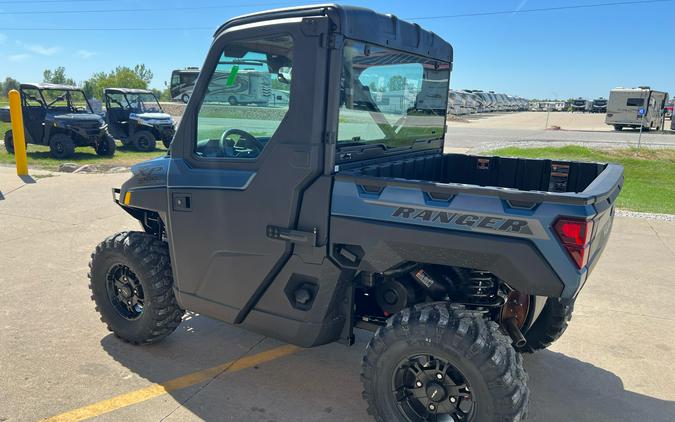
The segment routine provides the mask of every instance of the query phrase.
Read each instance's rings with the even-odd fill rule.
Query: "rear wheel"
[[[14,154],[14,150],[13,135],[11,130],[9,130],[5,133],[4,138],[4,145],[8,153],[13,154]]]
[[[162,139],[162,142],[165,147],[165,148],[169,149],[171,142],[171,140],[164,139],[163,141]]]
[[[135,344],[153,343],[161,340],[173,332],[181,322],[184,311],[177,305],[172,288],[173,282],[168,247],[166,243],[149,234],[138,232],[122,232],[108,238],[97,246],[91,258],[89,275],[91,292],[101,319],[113,333],[125,341]]]
[[[524,335],[527,341],[526,345],[518,350],[522,352],[530,353],[547,348],[555,341],[560,338],[566,330],[571,319],[574,308],[574,300],[568,300],[557,298],[549,298],[537,319]]]
[[[75,145],[71,137],[65,134],[57,133],[51,137],[50,144],[50,154],[53,158],[60,159],[68,158],[73,156],[75,152]]]
[[[115,141],[113,137],[109,135],[104,135],[98,142],[95,147],[96,153],[100,156],[112,157],[115,153],[116,147]]]
[[[156,147],[156,139],[152,132],[146,130],[142,130],[134,134],[132,138],[132,143],[135,149],[139,151],[146,152],[153,151]]]
[[[614,125],[614,130],[617,131],[622,131],[623,127],[624,126],[618,125]]]
[[[452,421],[520,421],[526,416],[529,393],[526,383],[527,377],[522,365],[522,357],[511,347],[511,340],[501,332],[495,322],[485,320],[482,314],[444,303],[434,303],[421,305],[401,311],[389,319],[386,326],[379,329],[367,347],[363,363],[362,380],[369,413],[379,422]]]
[[[229,104],[234,106],[238,104],[238,100],[234,96],[230,96],[228,99]]]
[[[190,96],[187,94],[183,94],[181,98],[182,102],[186,104],[189,102]]]

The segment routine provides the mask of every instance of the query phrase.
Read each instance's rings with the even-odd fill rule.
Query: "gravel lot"
[[[515,113],[488,113],[466,116],[462,116],[462,120],[454,120],[447,122],[450,127],[493,128],[508,129],[541,130],[546,128],[547,113],[543,112],[519,112]],[[605,124],[605,114],[591,113],[551,112],[549,116],[548,127],[558,126],[562,130],[588,131],[601,132],[613,132],[613,127]],[[670,128],[670,121],[666,120],[665,128]]]

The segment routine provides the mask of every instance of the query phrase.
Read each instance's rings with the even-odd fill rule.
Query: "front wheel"
[[[75,145],[71,137],[65,134],[61,133],[57,133],[51,137],[50,144],[50,154],[53,158],[60,159],[68,158],[73,156],[75,152]]]
[[[132,138],[132,143],[135,149],[142,152],[146,152],[153,151],[156,147],[156,139],[152,132],[146,130],[142,130],[135,133]]]
[[[379,422],[451,421],[519,421],[525,419],[529,395],[527,376],[522,365],[522,357],[511,347],[511,340],[501,332],[495,322],[486,320],[480,313],[467,310],[462,307],[443,303],[431,303],[404,310],[389,318],[386,326],[379,329],[367,347],[363,363],[362,380],[369,413]]]
[[[173,290],[173,281],[168,248],[166,243],[149,234],[138,232],[122,232],[108,238],[97,246],[91,257],[89,278],[92,296],[102,320],[115,335],[131,344],[145,344],[160,341],[174,331],[180,323],[184,312],[177,304]]]
[[[95,147],[95,150],[98,156],[110,157],[114,156],[116,148],[115,140],[112,136],[108,135],[104,135],[97,143]]]

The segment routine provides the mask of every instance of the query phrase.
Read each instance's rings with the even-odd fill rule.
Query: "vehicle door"
[[[109,127],[109,130],[114,138],[126,138],[129,134],[129,118],[130,110],[124,94],[118,93],[108,93],[105,95],[106,113],[106,121]]]
[[[38,89],[22,89],[21,92],[24,126],[27,133],[33,143],[42,144],[43,142],[44,130],[44,122],[46,111],[43,99]]]
[[[173,260],[172,264],[181,303],[188,304],[190,309],[203,312],[229,322],[241,322],[288,260],[293,250],[293,240],[283,236],[283,230],[296,228],[304,191],[323,173],[324,99],[328,74],[328,49],[322,48],[316,27],[308,33],[300,30],[301,19],[288,19],[250,29],[234,27],[216,37],[203,67],[175,138],[168,177],[169,189],[169,237]],[[237,74],[243,71],[252,71],[268,74],[273,88],[289,93],[289,103],[252,106],[232,105],[220,93],[222,82],[218,77],[224,73],[229,75],[226,84],[237,85]],[[326,28],[329,23],[317,18]]]

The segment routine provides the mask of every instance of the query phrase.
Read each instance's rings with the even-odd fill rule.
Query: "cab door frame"
[[[273,226],[291,230],[297,229],[304,192],[323,175],[326,104],[330,50],[322,47],[321,38],[331,29],[328,17],[282,19],[228,28],[216,36],[198,78],[191,98],[172,144],[168,177],[168,216],[167,227],[178,302],[185,308],[233,323],[242,323],[293,254],[294,242],[270,237],[266,227]],[[230,42],[285,34],[293,37],[293,77],[288,111],[261,154],[254,160],[200,157],[194,153],[198,116],[208,86],[225,46]],[[190,204],[191,210],[180,209],[178,204],[181,200]],[[230,219],[227,224],[217,218]]]

